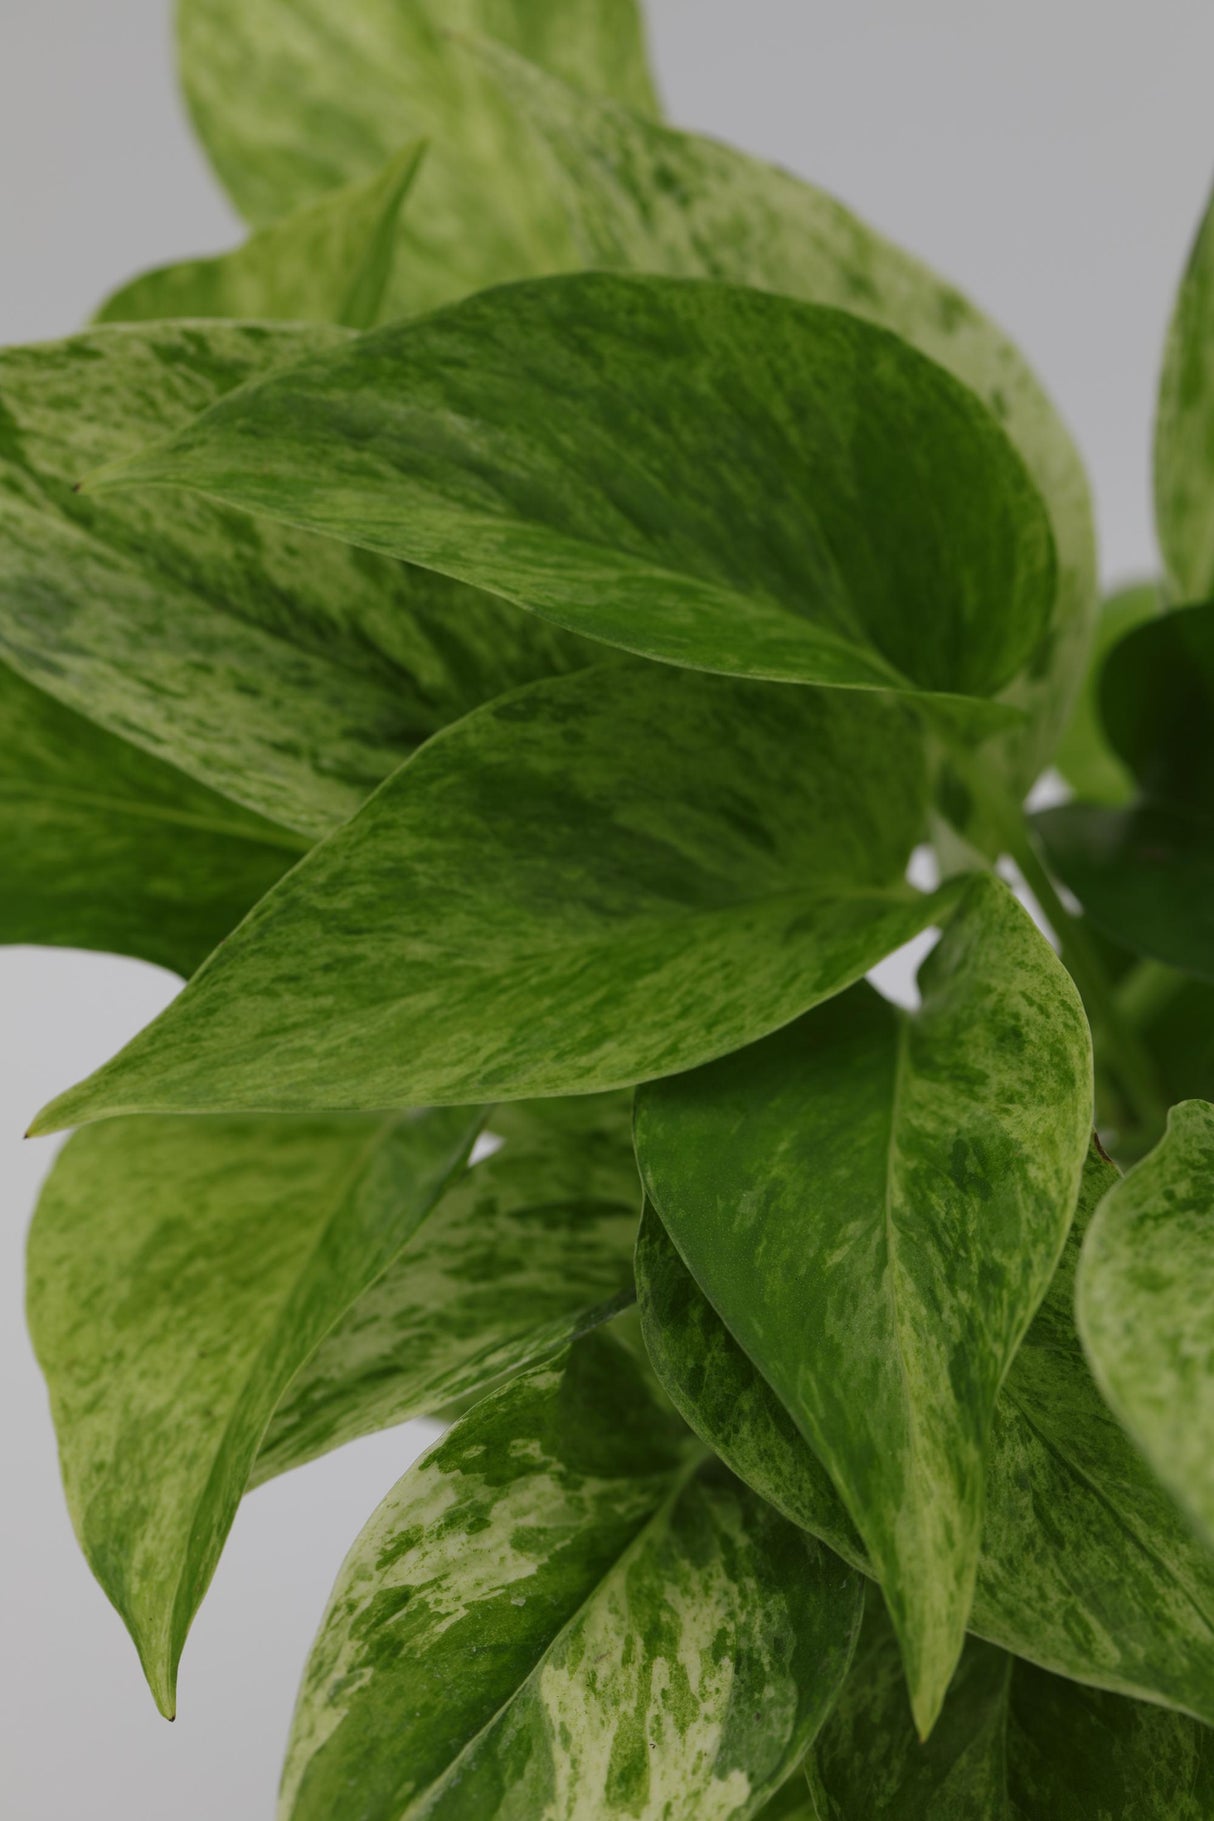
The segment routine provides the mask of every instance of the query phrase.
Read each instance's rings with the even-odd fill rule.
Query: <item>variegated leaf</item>
[[[997,1398],[987,1470],[987,1515],[971,1617],[974,1632],[1056,1672],[1188,1711],[1214,1723],[1214,1558],[1195,1537],[1108,1411],[1086,1367],[1072,1315],[1075,1270],[1086,1222],[1119,1173],[1092,1148],[1079,1209],[1063,1260]],[[853,1564],[872,1573],[859,1539],[821,1464],[796,1430],[787,1412],[700,1292],[650,1206],[643,1220],[637,1256],[638,1289],[648,1350],[667,1391],[688,1421],[742,1478]]]
[[[462,1165],[484,1115],[476,1109],[335,1120],[126,1121],[77,1135],[62,1151],[42,1192],[28,1246],[28,1314],[36,1351],[50,1388],[69,1507],[85,1555],[136,1643],[150,1686],[163,1713],[174,1712],[176,1672],[189,1626],[209,1583],[270,1417],[291,1379],[326,1332],[389,1263]]]
[[[1214,1544],[1214,1107],[1194,1099],[1171,1109],[1166,1137],[1104,1199],[1091,1225],[1080,1262],[1077,1301],[1079,1327],[1093,1371],[1108,1401],[1164,1484]]]
[[[362,1821],[599,1821],[616,1814],[638,1821],[737,1821],[756,1815],[794,1769],[822,1723],[845,1673],[859,1616],[861,1580],[705,1457],[673,1417],[656,1403],[631,1358],[602,1331],[482,1401],[390,1493],[346,1560],[307,1669],[286,1762],[280,1814],[291,1821],[331,1821],[357,1784]]]
[[[984,1517],[983,1478],[996,1394],[1054,1271],[1075,1207],[1092,1120],[1091,1042],[1078,995],[1060,962],[1004,885],[981,874],[972,882],[921,976],[923,1009],[908,1017],[863,986],[757,1046],[701,1071],[642,1089],[637,1102],[637,1150],[647,1191],[701,1287],[827,1468],[877,1568],[902,1646],[916,1718],[925,1735],[935,1719],[968,1623]]]
[[[597,669],[541,683],[485,706],[426,747],[268,896],[165,1013],[97,1074],[45,1110],[39,1131],[132,1110],[353,1109],[584,1093],[629,1085],[727,1052],[851,983],[951,902],[912,891],[902,873],[924,815],[924,763],[918,729],[900,706],[860,692],[781,690],[655,667]]]
[[[103,329],[59,343],[0,352],[0,661],[74,710],[222,794],[294,831],[315,837],[350,815],[387,772],[439,728],[503,689],[584,661],[586,647],[533,617],[423,572],[181,496],[169,509],[145,495],[93,501],[72,491],[88,468],[178,427],[219,397],[282,362],[348,337],[337,329],[191,323]]]
[[[1207,207],[1188,258],[1168,332],[1156,419],[1154,461],[1156,525],[1172,594],[1181,600],[1206,599],[1214,590],[1214,358],[1214,206]]]

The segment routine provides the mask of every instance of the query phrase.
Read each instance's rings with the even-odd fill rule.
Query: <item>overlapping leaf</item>
[[[1017,348],[961,294],[822,191],[719,142],[677,132],[602,99],[590,100],[499,45],[469,46],[549,151],[582,264],[742,283],[849,311],[897,333],[968,385],[1004,425],[1039,487],[1051,519],[1058,556],[1057,586],[1052,612],[1032,661],[1006,694],[1030,716],[1028,725],[993,748],[1019,791],[1027,788],[1050,758],[1081,674],[1095,600],[1096,572],[1092,514],[1083,466],[1068,431]]]
[[[125,953],[189,975],[304,850],[305,843],[82,718],[0,665],[0,841],[4,857],[4,882],[0,897],[0,941],[97,949]]]
[[[1132,628],[1155,617],[1160,610],[1159,589],[1153,582],[1123,588],[1108,597],[1101,606],[1084,683],[1071,717],[1054,755],[1054,763],[1078,796],[1087,802],[1116,807],[1128,803],[1135,795],[1132,777],[1108,741],[1100,711],[1099,690],[1106,657]]]
[[[553,181],[525,126],[454,40],[462,32],[485,32],[586,90],[602,90],[641,110],[656,106],[637,0],[346,0],[338,9],[322,0],[178,0],[180,69],[194,124],[228,192],[249,221],[263,225],[338,185],[372,174],[406,139],[424,137],[432,142],[432,155],[407,221],[398,266],[400,308],[421,308],[506,279],[577,263]]]
[[[1214,1810],[1214,1733],[1191,1718],[1062,1680],[975,1639],[967,1643],[936,1730],[925,1746],[915,1735],[906,1706],[896,1641],[878,1602],[870,1598],[855,1659],[843,1692],[812,1753],[810,1772],[819,1821],[1047,1821],[1204,1821]]]
[[[863,986],[756,1047],[698,1073],[652,1086],[637,1097],[637,1148],[647,1191],[698,1282],[825,1464],[873,1558],[901,1641],[917,1721],[925,1734],[936,1716],[968,1623],[983,1523],[983,1473],[997,1390],[1054,1271],[1074,1210],[1092,1117],[1090,1040],[1078,996],[1057,958],[1004,886],[982,874],[974,879],[921,977],[924,1007],[908,1018]]]
[[[1214,1542],[1214,1406],[1211,1401],[1214,1359],[1214,1106],[1193,1100],[1172,1109],[1165,1139],[1103,1200],[1088,1234],[1079,1270],[1077,1304],[1080,1331],[1096,1377],[1113,1408],[1161,1479]]]
[[[1104,1403],[1086,1367],[1072,1315],[1076,1261],[1089,1218],[1119,1173],[1093,1149],[1086,1166],[1080,1207],[1058,1274],[1009,1371],[996,1404],[987,1471],[987,1517],[970,1621],[976,1633],[1055,1672],[1182,1709],[1214,1722],[1214,1560],[1158,1484]],[[637,1283],[648,1350],[666,1389],[686,1419],[742,1478],[852,1563],[872,1573],[854,1527],[819,1461],[800,1435],[786,1410],[699,1290],[651,1207],[646,1210],[638,1246]]]
[[[482,1120],[479,1110],[457,1109],[431,1114],[328,1120],[129,1121],[76,1135],[57,1160],[39,1202],[29,1245],[28,1312],[35,1348],[49,1383],[69,1506],[85,1555],[132,1634],[154,1695],[165,1714],[174,1712],[176,1670],[190,1624],[210,1580],[270,1417],[291,1379],[329,1329],[390,1262],[460,1168]]]
[[[1128,807],[1111,809],[1084,803],[1067,804],[1037,819],[1053,864],[1096,924],[1125,946],[1208,980],[1214,980],[1214,753],[1214,605],[1202,604],[1155,617],[1127,634],[1108,655],[1100,678],[1100,707],[1110,744],[1136,779],[1139,794]]]
[[[427,746],[268,896],[166,1012],[100,1072],[45,1111],[39,1130],[131,1110],[350,1109],[583,1093],[626,1085],[728,1052],[845,987],[939,914],[940,903],[907,887],[901,874],[924,817],[924,765],[918,732],[902,707],[867,694],[769,688],[656,667],[596,669],[537,684],[485,706]]]
[[[341,1573],[305,1676],[286,1764],[280,1813],[285,1821],[330,1820],[356,1783],[364,1821],[394,1821],[422,1813],[434,1821],[476,1821],[511,1814],[591,1821],[616,1814],[641,1821],[730,1821],[755,1816],[795,1767],[826,1716],[847,1668],[860,1608],[860,1579],[704,1456],[652,1395],[631,1358],[601,1332],[482,1401],[395,1487],[358,1540]]]
[[[424,146],[410,145],[369,178],[340,187],[256,233],[232,253],[180,262],[142,274],[111,295],[95,316],[98,323],[124,323],[182,318],[225,318],[334,323],[365,330],[379,320],[389,291],[397,252],[399,215],[424,157]]]
[[[311,837],[342,821],[400,760],[437,729],[502,689],[585,660],[578,642],[535,619],[440,578],[182,497],[168,511],[152,496],[86,500],[72,489],[88,468],[180,426],[217,398],[280,363],[344,338],[340,330],[214,323],[103,329],[60,343],[0,353],[0,660],[69,707],[244,806]]]
[[[633,1298],[632,1259],[640,1197],[626,1097],[526,1104],[493,1118],[508,1135],[503,1149],[458,1180],[381,1276],[336,1324],[289,1385],[265,1436],[251,1476],[255,1484],[358,1435],[450,1406],[555,1352]]]
[[[1051,619],[1056,569],[1049,519],[1027,471],[992,415],[946,372],[885,331],[845,313],[732,286],[587,273],[501,288],[425,318],[360,337],[222,401],[164,445],[97,475],[90,486],[185,486],[267,516],[409,560],[501,595],[571,630],[667,662],[729,674],[969,698],[966,725],[1005,726],[1010,710],[985,701],[1031,662]]]
[[[1208,207],[1195,239],[1177,297],[1168,336],[1157,412],[1154,463],[1156,525],[1174,598],[1193,600],[1208,598],[1214,589],[1214,207]]]

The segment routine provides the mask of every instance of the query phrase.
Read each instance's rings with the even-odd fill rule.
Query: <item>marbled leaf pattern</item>
[[[1110,1404],[1165,1485],[1214,1545],[1214,1198],[1214,1106],[1190,1100],[1171,1109],[1166,1136],[1104,1199],[1089,1229],[1078,1273],[1077,1309],[1080,1332],[1095,1375]]]
[[[399,310],[424,308],[495,282],[579,264],[548,166],[525,126],[458,44],[461,33],[485,33],[586,90],[602,90],[641,110],[656,107],[637,0],[345,0],[339,8],[324,0],[178,0],[179,55],[186,97],[199,135],[236,206],[254,224],[266,224],[338,185],[370,175],[404,141],[421,137],[431,141],[431,157],[402,233],[394,295]]]
[[[925,815],[924,763],[918,729],[901,706],[861,692],[781,690],[658,667],[599,668],[535,685],[489,704],[434,740],[268,895],[165,1013],[92,1078],[48,1108],[39,1130],[132,1110],[339,1110],[577,1094],[629,1085],[728,1052],[850,984],[948,905],[907,887],[902,872]]]
[[[978,875],[922,972],[923,1007],[908,1017],[862,986],[755,1047],[699,1072],[642,1089],[637,1102],[637,1150],[647,1191],[698,1283],[824,1462],[876,1566],[901,1641],[916,1717],[925,1734],[936,1716],[969,1620],[984,1514],[983,1477],[997,1390],[1053,1274],[1074,1212],[1092,1119],[1091,1050],[1086,1022],[1070,977],[1004,885]]]
[[[529,615],[434,576],[181,496],[171,504],[136,493],[95,502],[72,491],[85,471],[180,426],[224,393],[305,352],[349,337],[334,328],[192,323],[103,328],[63,342],[0,352],[0,661],[78,712],[235,801],[295,831],[315,837],[349,816],[388,772],[436,730],[503,689],[584,662],[588,647]]]
[[[330,1821],[356,1785],[362,1821],[596,1821],[617,1814],[633,1821],[744,1821],[789,1777],[824,1720],[845,1673],[860,1611],[860,1578],[704,1456],[652,1395],[634,1362],[602,1330],[483,1400],[394,1488],[363,1532],[342,1570],[305,1676],[288,1753],[280,1812],[285,1821]]]
[[[1214,1558],[1198,1541],[1105,1406],[1086,1366],[1072,1315],[1076,1263],[1088,1220],[1119,1174],[1093,1147],[1085,1169],[1079,1212],[1051,1288],[1008,1372],[996,1404],[987,1468],[986,1521],[970,1623],[976,1633],[1060,1674],[1187,1710],[1214,1723]],[[638,1294],[649,1353],[668,1393],[702,1439],[760,1493],[866,1573],[872,1572],[854,1527],[823,1469],[781,1404],[697,1287],[650,1206],[643,1219],[637,1257]]]
[[[0,897],[0,941],[107,950],[133,956],[189,975],[306,848],[306,842],[244,810],[59,704],[0,664],[0,841],[4,857],[4,882]]]
[[[335,323],[358,329],[371,328],[383,316],[397,254],[399,215],[425,156],[425,146],[409,145],[372,176],[331,191],[258,232],[231,253],[174,263],[140,275],[111,295],[95,315],[97,323],[125,323],[182,318],[223,318]]]
[[[1155,426],[1154,471],[1156,526],[1171,593],[1181,600],[1204,599],[1214,591],[1214,364],[1214,204],[1204,214],[1181,281],[1168,334]]]
[[[500,595],[572,631],[663,661],[726,674],[978,699],[951,708],[985,731],[1017,717],[986,700],[1033,662],[1051,619],[1057,570],[1049,517],[1027,470],[992,414],[959,382],[894,335],[844,312],[719,283],[591,273],[497,288],[427,317],[360,336],[225,399],[162,445],[92,476],[89,488],[185,487],[274,519],[407,560]]]
[[[879,1602],[871,1597],[849,1679],[811,1754],[809,1778],[816,1802],[817,1821],[1206,1821],[1214,1811],[1214,1732],[1191,1718],[1065,1681],[976,1639],[966,1644],[937,1727],[926,1745],[916,1737],[906,1705],[897,1645]]]
[[[58,1157],[42,1193],[28,1243],[28,1315],[36,1351],[50,1388],[69,1509],[92,1569],[129,1628],[160,1709],[173,1714],[177,1668],[189,1626],[210,1581],[270,1417],[291,1379],[327,1331],[390,1262],[461,1167],[484,1116],[478,1109],[333,1120],[162,1120],[116,1122],[77,1135]]]

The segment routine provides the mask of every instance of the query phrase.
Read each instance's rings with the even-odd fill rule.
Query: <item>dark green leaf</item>
[[[849,984],[939,914],[939,900],[912,891],[901,875],[925,812],[924,763],[915,724],[900,706],[866,694],[768,688],[655,667],[597,669],[542,683],[489,704],[428,745],[267,897],[171,1007],[109,1065],[46,1112],[40,1130],[122,1111],[366,1108],[583,1093],[628,1085],[734,1049]]]
[[[4,882],[0,897],[0,941],[97,949],[125,953],[189,975],[303,851],[304,843],[77,715],[0,665],[0,840],[4,855]]]
[[[817,1801],[818,1821],[1207,1821],[1214,1809],[1214,1733],[1188,1717],[1063,1680],[977,1640],[967,1643],[933,1737],[923,1745],[910,1723],[896,1641],[877,1600],[869,1599],[859,1646],[841,1696],[811,1755],[810,1782]]]
[[[844,313],[737,287],[586,273],[497,289],[424,319],[374,332],[229,397],[164,445],[94,476],[94,488],[146,484],[192,489],[292,524],[395,555],[489,590],[579,633],[668,662],[735,675],[985,698],[1031,663],[1052,615],[1056,570],[1049,520],[1028,473],[991,414],[949,374],[885,331]],[[968,720],[984,728],[1005,725],[1011,710],[980,700]]]
[[[350,338],[337,330],[214,323],[103,329],[59,343],[0,354],[0,660],[69,707],[245,806],[310,837],[345,819],[394,766],[434,731],[505,688],[586,660],[580,642],[498,602],[430,575],[183,497],[171,504],[137,495],[93,501],[71,490],[87,469],[173,430],[221,395],[303,352]]]
[[[89,1564],[130,1630],[158,1705],[173,1714],[176,1672],[186,1635],[212,1575],[270,1417],[289,1382],[326,1332],[389,1263],[460,1168],[484,1115],[460,1108],[441,1113],[327,1121],[155,1120],[114,1123],[76,1136],[57,1159],[38,1205],[29,1244],[28,1311],[35,1348],[49,1384],[69,1507]]]
[[[1119,1173],[1092,1148],[1078,1215],[1052,1286],[1008,1373],[996,1405],[987,1474],[987,1518],[970,1622],[975,1632],[1054,1671],[1189,1710],[1214,1721],[1214,1558],[1197,1540],[1110,1414],[1087,1371],[1072,1315],[1075,1267],[1088,1218]],[[680,1412],[742,1478],[855,1565],[871,1573],[854,1529],[817,1458],[796,1432],[789,1415],[694,1284],[652,1208],[647,1208],[637,1249],[637,1280],[646,1341],[657,1371]]]
[[[1214,207],[1208,207],[1198,232],[1178,294],[1167,340],[1156,422],[1155,451],[1155,500],[1158,535],[1174,597],[1199,600],[1214,593],[1214,390]]]
[[[381,1276],[332,1329],[292,1381],[266,1433],[252,1477],[255,1484],[356,1436],[450,1406],[556,1351],[633,1299],[632,1252],[641,1195],[628,1122],[614,1096],[590,1101],[523,1103],[492,1123],[512,1133],[501,1151],[458,1180]]]
[[[422,308],[500,280],[577,264],[553,178],[523,123],[456,41],[460,32],[485,32],[586,90],[603,90],[642,110],[656,106],[637,0],[344,0],[337,8],[325,0],[178,0],[180,68],[193,121],[219,175],[241,212],[256,225],[272,221],[338,185],[369,176],[407,139],[427,138],[433,149],[401,239],[397,292],[400,308]]]
[[[226,318],[337,323],[364,330],[380,320],[396,260],[399,214],[424,157],[424,146],[412,145],[397,154],[376,175],[334,190],[257,233],[232,253],[173,264],[141,275],[113,294],[96,314],[97,323],[124,323],[182,318]]]
[[[908,1017],[863,986],[757,1046],[699,1072],[641,1090],[637,1104],[637,1151],[648,1193],[702,1289],[824,1462],[871,1554],[899,1633],[919,1729],[929,1731],[955,1665],[969,1616],[983,1523],[983,1472],[997,1390],[1053,1274],[1073,1214],[1091,1127],[1091,1045],[1079,998],[1059,960],[1003,884],[981,874],[973,880],[921,976],[924,1007]]]
[[[1016,347],[960,293],[822,191],[716,141],[680,133],[598,98],[590,99],[495,44],[472,49],[548,150],[583,265],[737,282],[851,312],[895,332],[971,388],[1005,426],[1038,486],[1051,518],[1058,557],[1057,589],[1052,612],[1032,661],[1005,696],[1028,713],[1029,723],[995,748],[1019,795],[1050,760],[1082,670],[1095,599],[1096,571],[1092,514],[1082,462],[1061,419]]]
[[[1099,690],[1106,657],[1129,630],[1160,613],[1159,587],[1153,582],[1118,590],[1102,603],[1082,691],[1054,755],[1055,764],[1070,786],[1085,800],[1102,805],[1123,806],[1134,794],[1132,780],[1110,745],[1100,714]]]
[[[432,1821],[493,1821],[553,1814],[565,1821],[728,1821],[755,1816],[792,1771],[822,1723],[845,1673],[859,1616],[861,1580],[704,1457],[652,1397],[636,1365],[602,1332],[480,1402],[391,1492],[355,1545],[336,1587],[306,1674],[286,1762],[281,1814],[290,1821],[334,1821],[357,1783],[361,1821],[392,1821],[422,1813]]]
[[[1171,1110],[1166,1137],[1104,1199],[1089,1229],[1079,1269],[1077,1309],[1080,1330],[1094,1373],[1109,1402],[1159,1476],[1210,1539],[1214,1542],[1214,1319],[1214,1106],[1191,1100]]]
[[[1214,738],[1214,602],[1171,611],[1129,631],[1109,653],[1100,680],[1100,713],[1112,746],[1132,772],[1146,799],[1167,806],[1204,810],[1214,823]]]

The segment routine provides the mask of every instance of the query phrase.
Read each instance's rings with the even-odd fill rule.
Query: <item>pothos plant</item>
[[[1097,610],[1086,482],[1070,439],[1015,348],[963,298],[811,186],[662,120],[631,0],[180,0],[181,71],[195,127],[252,234],[235,253],[146,274],[110,299],[86,333],[0,359],[0,660],[4,939],[121,951],[179,971],[180,997],[111,1061],[37,1116],[36,1133],[81,1125],[51,1169],[30,1236],[29,1305],[77,1534],[168,1716],[187,1634],[246,1490],[346,1440],[424,1412],[455,1417],[353,1543],[307,1666],[282,1780],[283,1821],[1005,1817],[1192,1821],[1214,1815],[1214,734],[1214,232],[1199,234],[1168,343],[1156,437],[1160,580]],[[929,927],[939,932],[909,1012],[865,984],[875,963]],[[1052,761],[1076,798],[1026,821],[1025,793]],[[1010,857],[1054,934],[1061,958],[999,875]],[[908,885],[908,856],[931,841],[940,884]]]

